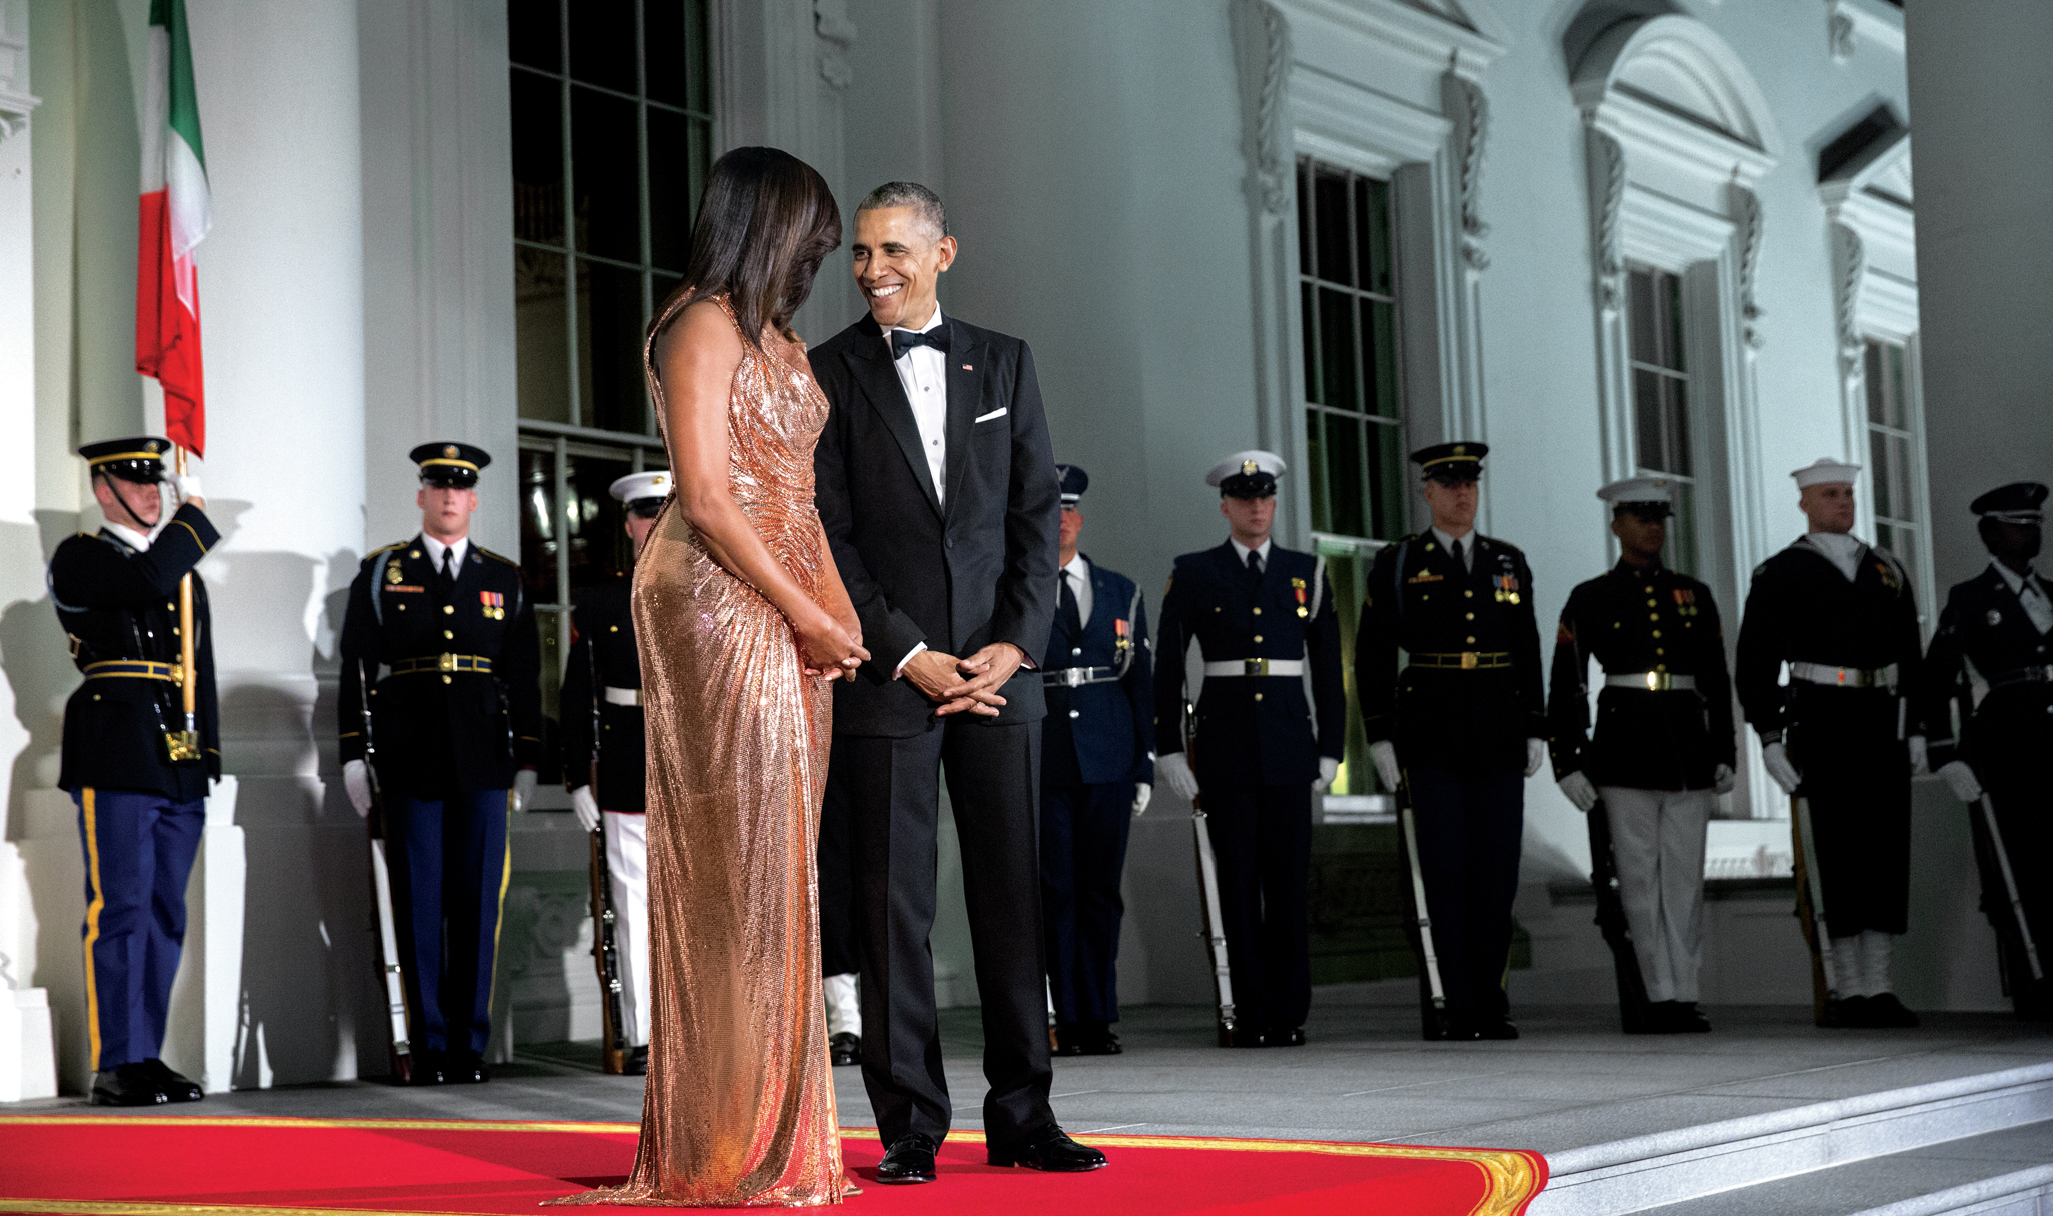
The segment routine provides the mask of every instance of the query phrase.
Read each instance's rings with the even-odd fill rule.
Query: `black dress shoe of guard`
[[[444,1078],[447,1083],[456,1084],[485,1083],[490,1080],[489,1072],[481,1057],[473,1052],[450,1056],[444,1066]]]
[[[1864,1025],[1874,1028],[1915,1028],[1920,1024],[1916,1014],[1905,1007],[1893,992],[1885,992],[1867,998]]]
[[[623,1075],[645,1076],[647,1072],[648,1058],[648,1045],[642,1045],[630,1048],[623,1060]]]
[[[170,1100],[148,1067],[142,1063],[129,1063],[95,1073],[88,1104],[129,1107],[160,1105]]]
[[[1229,1030],[1221,1029],[1221,1045],[1230,1048],[1259,1048],[1268,1046],[1266,1038],[1261,1030],[1245,1024],[1239,1024]]]
[[[852,1066],[860,1063],[861,1040],[858,1035],[848,1032],[840,1032],[829,1037],[830,1061],[834,1067]]]
[[[1520,1036],[1516,1026],[1506,1018],[1495,1018],[1478,1023],[1474,1028],[1474,1037],[1481,1040],[1517,1040]]]
[[[202,1089],[194,1082],[170,1069],[160,1059],[152,1058],[143,1061],[142,1065],[164,1093],[169,1102],[179,1103],[201,1101],[204,1096]]]
[[[431,1086],[445,1084],[445,1058],[443,1053],[424,1049],[413,1051],[408,1058],[410,1062],[407,1084],[415,1086]]]
[[[1046,1172],[1087,1172],[1104,1167],[1107,1163],[1104,1153],[1074,1141],[1058,1127],[1052,1127],[1024,1145],[1010,1148],[994,1144],[988,1146],[988,1164],[1000,1167],[1020,1166]]]
[[[1712,1027],[1705,1015],[1701,1012],[1695,1002],[1679,1002],[1673,1002],[1674,1011],[1671,1015],[1676,1032],[1681,1033],[1709,1033]]]
[[[928,1183],[936,1180],[935,1156],[939,1145],[932,1139],[923,1133],[907,1133],[894,1141],[878,1167],[877,1182],[884,1184],[905,1184]]]
[[[1282,1028],[1271,1027],[1265,1034],[1265,1040],[1270,1047],[1292,1047],[1303,1046],[1306,1041],[1305,1031],[1300,1027]]]
[[[1817,1024],[1823,1028],[1864,1028],[1869,1025],[1868,1016],[1869,997],[1861,996],[1851,996],[1828,1002],[1824,1018]]]
[[[1078,1054],[1092,1056],[1106,1056],[1123,1054],[1123,1049],[1116,1034],[1108,1030],[1103,1030],[1081,1040]]]

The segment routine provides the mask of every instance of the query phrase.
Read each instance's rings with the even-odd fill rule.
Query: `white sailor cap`
[[[671,474],[667,469],[625,475],[610,484],[609,493],[617,502],[630,503],[645,499],[659,499],[669,496],[671,489]]]
[[[1822,456],[1811,464],[1792,471],[1791,475],[1799,489],[1819,484],[1840,483],[1854,483],[1862,466]]]
[[[1653,503],[1672,505],[1675,495],[1675,483],[1666,477],[1637,476],[1612,482],[1599,489],[1596,496],[1603,501],[1618,506],[1630,504]]]
[[[1277,479],[1287,471],[1287,465],[1279,455],[1263,450],[1246,450],[1234,454],[1213,467],[1205,476],[1206,485],[1221,489],[1227,496],[1256,498],[1274,495]]]

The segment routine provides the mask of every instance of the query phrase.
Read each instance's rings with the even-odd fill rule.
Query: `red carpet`
[[[0,1116],[0,1212],[79,1216],[314,1216],[329,1213],[522,1213],[534,1216],[540,1200],[623,1179],[632,1166],[636,1136],[633,1124],[86,1116]],[[1068,1177],[985,1166],[980,1135],[956,1132],[943,1148],[940,1181],[926,1186],[884,1187],[873,1182],[881,1148],[871,1131],[844,1134],[844,1158],[864,1192],[847,1200],[852,1212],[891,1216],[951,1212],[1118,1213],[1122,1216],[1325,1212],[1514,1216],[1546,1182],[1546,1163],[1537,1153],[1363,1144],[1129,1136],[1084,1136],[1113,1159],[1109,1169]]]

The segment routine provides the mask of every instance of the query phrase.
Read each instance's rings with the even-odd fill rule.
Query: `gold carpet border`
[[[1205,1137],[1120,1135],[1084,1135],[1085,1142],[1102,1147],[1184,1149],[1272,1153],[1301,1152],[1328,1155],[1467,1162],[1483,1172],[1486,1192],[1469,1216],[1508,1216],[1538,1192],[1541,1180],[1530,1156],[1516,1151],[1388,1144]],[[351,1129],[356,1130],[513,1131],[610,1134],[638,1133],[636,1123],[399,1119],[320,1119],[287,1117],[167,1116],[128,1120],[115,1116],[0,1115],[0,1126],[20,1124],[99,1124]],[[134,1201],[67,1201],[0,1198],[0,1212],[47,1212],[62,1216],[204,1216],[208,1213],[231,1213],[235,1216],[379,1216],[378,1210],[361,1208],[331,1209],[172,1204]],[[842,1129],[842,1139],[878,1140],[876,1128]],[[966,1130],[949,1132],[949,1138],[969,1143],[983,1143],[983,1132]],[[407,1216],[458,1216],[411,1210]]]

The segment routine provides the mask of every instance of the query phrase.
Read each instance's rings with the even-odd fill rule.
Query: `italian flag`
[[[158,380],[163,390],[167,438],[196,454],[204,455],[204,400],[198,291],[193,249],[211,229],[211,206],[183,0],[151,0],[149,23],[149,71],[147,106],[141,134],[143,147],[136,321],[137,371]]]

